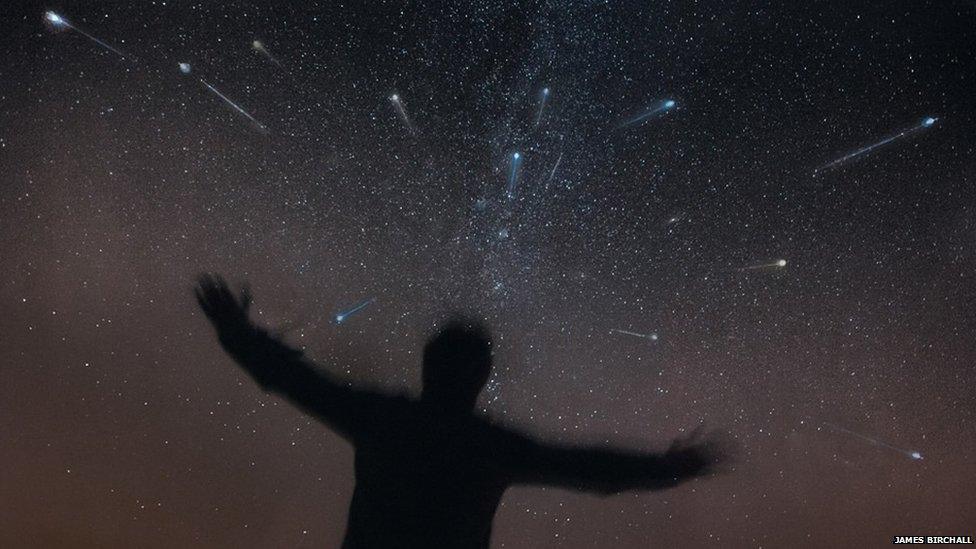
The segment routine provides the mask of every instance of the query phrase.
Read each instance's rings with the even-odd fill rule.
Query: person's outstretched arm
[[[238,296],[231,291],[223,279],[217,276],[203,275],[199,279],[195,294],[201,308],[216,330],[220,343],[224,349],[264,390],[281,395],[308,413],[322,420],[348,438],[353,438],[364,428],[374,403],[382,397],[376,394],[352,389],[341,384],[305,357],[302,351],[292,348],[249,319],[250,295],[246,289]]]
[[[630,490],[657,490],[669,488],[691,479],[714,473],[718,465],[726,460],[726,444],[719,441],[715,433],[701,439],[696,431],[687,437],[676,439],[665,453],[642,453],[600,446],[586,447],[559,446],[540,443],[519,435],[511,450],[511,481],[516,484],[548,485],[608,495]]]

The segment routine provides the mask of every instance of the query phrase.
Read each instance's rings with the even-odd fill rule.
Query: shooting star
[[[788,262],[784,259],[780,259],[774,262],[770,262],[759,264],[752,265],[741,268],[740,267],[740,271],[756,270],[777,269],[785,268]],[[673,218],[675,222],[679,219]]]
[[[267,128],[259,121],[237,104],[231,100],[210,84],[201,78],[200,81],[204,86],[223,100],[234,109],[254,123],[261,131],[266,132]]]
[[[395,109],[398,115],[412,135],[415,131],[414,127],[406,111],[402,101],[398,94],[392,94],[389,98]]]
[[[858,433],[829,422],[822,423],[834,430],[841,432],[859,439],[868,443],[895,451],[913,460],[922,460],[923,456],[920,452],[901,448],[892,445],[872,437]]]
[[[610,329],[610,333],[614,333],[636,337],[652,341],[656,341],[660,338],[656,333],[646,334],[639,333],[631,331],[618,329],[612,328],[614,329]]]
[[[365,308],[369,305],[375,302],[375,298],[369,298],[344,311],[341,311],[334,316],[336,324],[341,324],[349,318],[349,317]]]
[[[837,167],[857,157],[870,152],[876,149],[891,143],[897,140],[933,126],[938,120],[938,118],[932,117],[926,117],[918,124],[886,138],[880,141],[855,151],[830,162],[814,170],[814,177],[820,173]]]
[[[620,127],[622,128],[637,124],[656,114],[663,113],[671,110],[676,106],[676,102],[670,99],[661,102],[656,106],[652,107],[642,114],[623,123]]]
[[[44,16],[46,20],[54,31],[60,31],[64,29],[69,29],[74,30],[103,48],[112,52],[124,59],[128,60],[128,57],[120,51],[74,25],[66,19],[53,11],[47,11]]]
[[[550,173],[546,186],[548,187],[552,182],[563,157],[563,152],[561,151]]]
[[[239,113],[244,116],[257,126],[261,132],[268,132],[266,127],[249,113],[222,93],[216,88],[202,78],[198,80],[211,92],[217,96]],[[186,75],[191,73],[191,68],[190,64],[181,62],[179,65],[180,72]]]
[[[258,40],[254,40],[251,45],[254,50],[259,53],[263,55],[274,64],[280,68],[282,67],[281,62],[268,51],[262,42]]]
[[[521,156],[519,152],[514,152],[511,157],[509,180],[507,185],[506,194],[509,199],[514,198],[514,193],[518,178],[519,168],[521,161]]]
[[[539,107],[535,123],[535,126],[538,127],[541,123],[544,111],[550,92],[549,88],[547,87],[542,89],[539,105]]]

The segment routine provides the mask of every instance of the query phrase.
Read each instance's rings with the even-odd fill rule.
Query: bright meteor
[[[917,451],[900,448],[887,443],[872,437],[858,433],[834,424],[827,422],[823,422],[823,424],[834,430],[854,437],[871,444],[895,451],[913,460],[923,460],[922,454]]]
[[[281,62],[268,51],[262,42],[258,40],[254,40],[252,43],[252,48],[257,52],[261,54],[274,64],[280,68],[282,66]]]
[[[636,337],[652,341],[656,341],[660,338],[656,333],[646,334],[625,330],[612,328],[614,329],[610,329],[610,333],[614,333]]]
[[[92,41],[103,48],[116,54],[124,59],[129,59],[122,52],[88,33],[78,27],[74,26],[71,22],[53,11],[49,11],[44,14],[45,19],[50,25],[52,29],[59,31],[67,28],[75,31]]]
[[[341,324],[349,318],[349,317],[365,308],[369,305],[375,302],[375,298],[370,298],[363,301],[346,310],[338,312],[334,317],[336,324]]]
[[[656,114],[663,113],[671,110],[676,106],[676,102],[670,99],[661,102],[655,106],[652,107],[645,112],[623,123],[620,127],[626,127],[637,124]]]
[[[938,120],[938,118],[932,117],[926,117],[918,124],[886,138],[880,141],[852,152],[828,163],[814,170],[815,176],[822,172],[835,168],[857,157],[870,152],[876,149],[891,143],[897,140],[933,126]]]
[[[509,179],[506,191],[506,194],[509,199],[514,198],[514,195],[519,173],[519,169],[521,162],[521,155],[518,151],[512,154],[511,159]]]
[[[750,270],[779,269],[786,267],[787,263],[786,259],[780,259],[773,262],[769,262],[747,266],[739,269],[743,271]]]
[[[398,94],[393,94],[389,98],[401,120],[412,135],[415,131],[414,127],[406,111],[402,101]]]
[[[264,132],[268,131],[266,127],[249,113],[222,93],[216,88],[202,78],[198,79],[209,91],[217,96],[236,111],[255,124],[260,131]],[[185,75],[191,74],[192,68],[190,64],[185,62],[180,62],[178,65],[181,73]]]

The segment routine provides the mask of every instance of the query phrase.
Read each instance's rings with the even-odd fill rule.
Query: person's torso
[[[490,432],[481,421],[473,419],[447,421],[427,415],[422,408],[409,407],[402,410],[377,433],[357,443],[355,464],[356,486],[351,507],[345,547],[487,547],[493,518],[506,484],[497,469]]]

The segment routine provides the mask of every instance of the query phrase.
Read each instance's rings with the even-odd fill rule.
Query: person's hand
[[[229,289],[228,285],[220,276],[206,274],[200,276],[195,291],[196,298],[201,308],[216,329],[219,341],[224,350],[263,387],[268,388],[280,382],[303,357],[303,352],[282,342],[279,336],[270,334],[266,329],[253,323],[248,316],[252,297],[246,287],[237,295]]]
[[[238,296],[231,291],[223,278],[218,275],[203,274],[199,277],[195,292],[196,298],[201,308],[220,335],[231,333],[250,327],[249,312],[251,297],[249,290],[245,287]]]
[[[734,447],[732,441],[725,435],[715,430],[704,435],[700,426],[686,436],[675,439],[665,454],[664,457],[675,478],[679,479],[710,475],[719,472],[719,467],[729,463]]]

